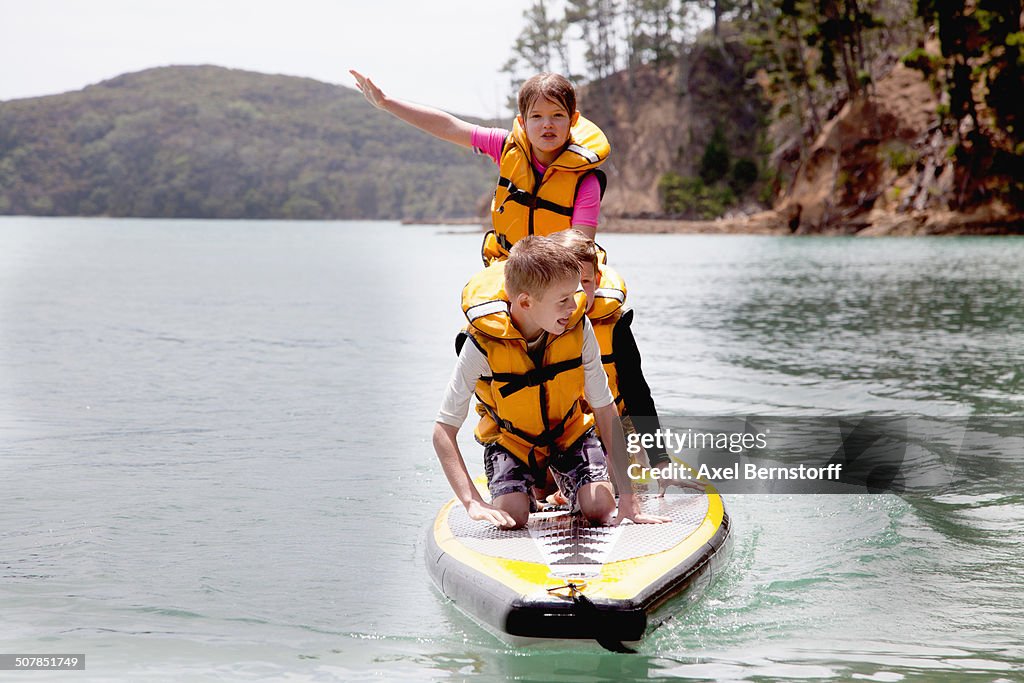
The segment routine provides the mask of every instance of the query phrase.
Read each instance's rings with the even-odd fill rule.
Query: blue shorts
[[[580,487],[587,483],[610,481],[606,455],[602,444],[591,429],[564,452],[553,454],[548,460],[548,465],[562,494],[568,500],[572,510],[578,510],[576,499]],[[532,488],[543,488],[545,480],[538,481],[531,468],[498,444],[485,445],[484,454],[485,471],[492,500],[502,495],[520,492],[530,494]]]

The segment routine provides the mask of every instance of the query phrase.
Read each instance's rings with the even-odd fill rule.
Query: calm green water
[[[735,496],[726,501],[737,525],[730,567],[705,597],[645,641],[638,656],[611,655],[584,643],[516,651],[492,638],[434,593],[421,562],[426,524],[450,493],[429,445],[431,423],[451,367],[460,288],[477,267],[479,235],[383,223],[280,223],[0,218],[0,653],[85,653],[87,670],[76,674],[20,674],[22,680],[465,680],[839,680],[1014,681],[1024,675],[1024,437],[1011,426],[977,461],[988,476],[968,479],[938,496],[905,499],[895,496]],[[1011,238],[929,240],[605,235],[600,240],[629,284],[636,333],[655,398],[664,413],[819,415],[869,412],[933,416],[1020,415],[1024,412],[1024,240]],[[467,428],[463,444],[472,473],[483,469]]]

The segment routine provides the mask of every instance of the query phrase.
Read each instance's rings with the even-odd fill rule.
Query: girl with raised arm
[[[386,96],[370,79],[352,70],[358,87],[370,103],[406,122],[439,138],[489,155],[499,166],[499,177],[491,205],[492,229],[485,236],[481,255],[485,264],[506,259],[513,244],[527,235],[546,235],[574,227],[591,239],[595,237],[606,178],[599,168],[609,156],[610,147],[606,137],[598,127],[580,115],[576,107],[576,93],[570,82],[559,74],[541,73],[525,81],[518,95],[518,113],[510,130],[477,126],[439,110]]]

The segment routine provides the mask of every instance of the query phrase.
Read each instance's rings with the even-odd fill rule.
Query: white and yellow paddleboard
[[[671,522],[660,524],[625,524],[615,527],[590,527],[584,520],[565,511],[533,513],[525,529],[509,531],[469,519],[463,506],[454,498],[442,507],[427,535],[426,556],[428,571],[443,594],[476,620],[510,640],[537,638],[593,639],[612,649],[623,642],[637,641],[672,614],[662,608],[669,599],[685,594],[696,599],[726,563],[730,541],[730,521],[719,494],[709,487],[707,492],[688,491],[666,495],[640,494],[643,512],[671,518]]]

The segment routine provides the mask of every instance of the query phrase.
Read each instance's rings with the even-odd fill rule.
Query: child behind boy
[[[624,438],[600,358],[600,350],[591,325],[585,316],[586,298],[577,294],[581,272],[576,256],[546,237],[526,237],[515,244],[507,261],[494,264],[474,276],[463,291],[463,308],[469,321],[469,343],[464,344],[445,393],[433,434],[433,445],[452,489],[472,519],[488,521],[501,528],[517,528],[526,525],[531,507],[531,489],[542,484],[549,465],[564,496],[592,524],[611,523],[616,506],[604,447],[594,434],[595,420],[611,456],[611,473],[620,494],[616,524],[624,518],[643,523],[668,522],[665,518],[641,514],[628,478]],[[481,379],[489,389],[476,392],[484,411],[475,434],[485,446],[484,457],[492,503],[485,503],[470,478],[455,437],[467,415],[471,395]],[[582,411],[582,398],[589,403],[593,414]]]
[[[593,241],[581,232],[572,229],[552,234],[551,239],[571,252],[579,260],[581,271],[581,286],[587,297],[587,315],[594,327],[611,390],[620,414],[628,417],[639,434],[656,434],[660,426],[650,389],[642,373],[640,356],[631,328],[633,312],[625,307],[626,285],[620,275],[610,267],[599,263],[597,248]],[[658,439],[659,446],[648,452],[651,467],[668,463],[670,458]]]
[[[660,430],[660,423],[649,387],[642,373],[641,358],[631,328],[633,311],[625,308],[626,286],[621,276],[609,266],[599,263],[597,248],[593,241],[577,230],[570,229],[549,236],[555,243],[569,250],[577,259],[581,268],[581,287],[587,297],[587,316],[593,326],[600,348],[602,361],[608,376],[608,382],[620,414],[629,421],[639,435],[650,435],[655,446],[647,452],[650,467],[660,469],[671,464],[671,459],[661,439],[653,438]],[[704,491],[703,485],[693,480],[662,476],[657,480],[663,494],[669,485]]]

